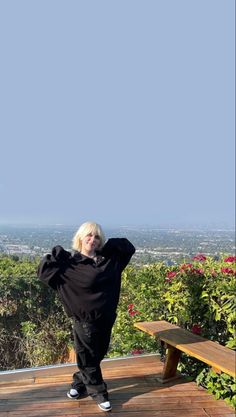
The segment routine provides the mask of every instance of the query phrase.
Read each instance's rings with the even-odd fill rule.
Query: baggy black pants
[[[110,318],[102,319],[100,318],[92,322],[79,320],[74,320],[74,324],[73,328],[74,336],[75,349],[77,357],[77,363],[79,371],[74,374],[73,377],[72,387],[82,393],[86,388],[88,395],[96,399],[100,402],[108,400],[107,386],[103,379],[101,370],[100,363],[106,354],[108,349],[111,335],[112,327],[115,320],[115,316],[114,319]]]

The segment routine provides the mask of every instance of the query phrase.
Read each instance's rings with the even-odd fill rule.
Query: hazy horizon
[[[138,224],[120,224],[102,224],[101,226],[105,229],[120,229],[124,228],[138,230],[144,229],[167,230],[173,229],[186,230],[192,230],[221,231],[231,231],[235,232],[235,225],[219,224],[182,224],[178,223],[166,224],[152,224],[148,223]],[[59,227],[71,228],[75,229],[79,227],[81,223],[46,223],[34,222],[24,223],[18,222],[7,223],[0,222],[0,227],[21,228],[28,228],[32,227],[43,228],[54,228]]]

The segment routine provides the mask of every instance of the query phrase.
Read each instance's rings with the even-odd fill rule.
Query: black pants
[[[77,364],[79,369],[80,370],[73,375],[72,387],[82,393],[86,388],[88,395],[96,399],[100,402],[108,400],[107,386],[103,379],[101,370],[100,363],[106,354],[108,349],[110,340],[112,327],[116,318],[111,318],[107,319],[102,318],[93,322],[74,320],[74,324],[73,328],[75,348],[77,357]]]

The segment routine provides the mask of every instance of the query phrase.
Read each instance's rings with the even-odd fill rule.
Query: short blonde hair
[[[82,239],[90,233],[92,233],[98,235],[100,239],[100,244],[99,248],[100,250],[103,246],[105,242],[105,236],[103,231],[100,225],[94,222],[84,222],[79,228],[75,234],[72,241],[72,248],[77,251],[81,251],[82,245]]]

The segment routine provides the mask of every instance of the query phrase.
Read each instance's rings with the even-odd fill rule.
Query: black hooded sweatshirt
[[[110,238],[98,254],[95,260],[76,252],[72,257],[71,253],[65,250],[60,246],[56,246],[52,249],[52,253],[45,256],[40,263],[38,270],[38,275],[39,279],[57,291],[63,305],[68,316],[76,319],[89,321],[98,319],[102,317],[110,318],[114,317],[119,299],[121,280],[121,273],[129,262],[135,251],[134,246],[125,238]]]

